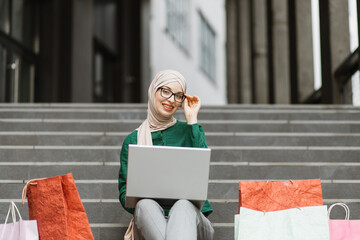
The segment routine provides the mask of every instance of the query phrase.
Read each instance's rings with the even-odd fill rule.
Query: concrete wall
[[[225,0],[199,0],[189,1],[189,48],[187,52],[180,48],[176,42],[170,37],[166,31],[166,1],[162,0],[150,0],[149,28],[150,38],[149,50],[149,70],[151,78],[145,75],[142,80],[144,89],[147,88],[157,72],[166,69],[173,69],[182,73],[187,80],[188,84],[188,94],[193,95],[198,95],[201,99],[203,105],[212,104],[220,105],[226,103],[226,75],[225,66],[226,62],[225,57],[226,23]],[[200,68],[199,57],[199,30],[200,22],[199,10],[215,32],[216,38],[216,75],[215,82],[212,82],[203,72]],[[142,64],[147,64],[145,59]],[[142,69],[148,69],[145,65]],[[143,95],[143,100],[147,97]]]

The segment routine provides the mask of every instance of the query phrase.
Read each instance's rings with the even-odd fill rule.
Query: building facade
[[[0,0],[0,102],[146,102],[148,86],[157,72],[163,69],[175,69],[182,73],[189,82],[189,94],[199,95],[205,104],[248,103],[292,104],[303,103],[351,104],[355,87],[359,95],[359,79],[353,74],[359,71],[359,0],[141,0]],[[355,15],[355,25],[351,27],[350,15]],[[356,34],[357,42],[350,41]]]
[[[359,22],[359,0],[346,0],[342,1],[334,0],[227,0],[227,72],[228,102],[233,103],[259,103],[282,104],[312,103],[335,104],[352,104],[352,84],[350,78],[360,68],[358,50],[350,51],[349,8],[349,2],[356,2],[357,22]],[[354,29],[358,32],[359,23]],[[316,87],[317,80],[320,87]]]
[[[186,0],[182,1],[168,0],[88,0],[50,0],[46,1],[36,0],[29,1],[25,0],[14,1],[8,0],[0,0],[0,102],[146,102],[149,83],[158,71],[169,68],[180,71],[189,82],[189,94],[198,94],[202,99],[204,104],[226,104],[225,44],[226,28],[225,5],[224,1]]]
[[[187,80],[188,84],[188,93],[199,95],[203,104],[224,104],[227,102],[226,97],[226,71],[225,61],[226,28],[225,1],[219,0],[214,1],[200,0],[185,0],[181,1],[173,0],[152,0],[145,3],[143,16],[148,16],[143,21],[143,33],[144,39],[150,39],[144,41],[142,62],[143,70],[143,96],[146,96],[146,92],[152,78],[157,72],[163,69],[175,69],[182,73]]]

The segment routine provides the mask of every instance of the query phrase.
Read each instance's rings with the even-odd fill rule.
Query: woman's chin
[[[168,110],[170,109],[162,108],[161,112],[160,112],[162,116],[167,117],[171,117],[176,111],[173,110],[175,109]]]

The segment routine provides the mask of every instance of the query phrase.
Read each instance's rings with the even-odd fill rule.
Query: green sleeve
[[[202,148],[207,148],[207,145],[205,135],[203,128],[200,124],[197,123],[195,124],[190,125],[191,129],[191,137],[193,145],[193,147]]]
[[[119,193],[119,199],[122,205],[125,210],[132,214],[134,213],[134,209],[132,208],[126,208],[125,206],[126,192],[126,182],[127,172],[128,152],[128,145],[131,144],[136,144],[133,139],[134,138],[132,134],[131,134],[127,136],[127,137],[124,141],[122,147],[120,155],[120,166],[118,183]]]
[[[192,124],[191,127],[191,131],[192,135],[191,136],[193,144],[193,147],[204,148],[208,148],[206,141],[205,134],[203,128],[200,124]],[[208,200],[207,199],[202,209],[201,210],[202,213],[206,216],[210,215],[213,211],[213,209],[210,204]]]
[[[207,218],[213,211],[213,209],[208,200],[206,200],[206,202],[204,204],[203,209],[202,207],[201,211]]]

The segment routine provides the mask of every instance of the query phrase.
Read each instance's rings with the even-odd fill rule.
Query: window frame
[[[201,70],[208,78],[211,82],[216,83],[216,41],[217,43],[216,37],[216,33],[214,29],[201,11],[198,11],[199,19],[199,66]]]

